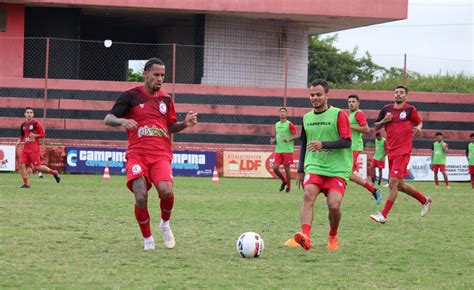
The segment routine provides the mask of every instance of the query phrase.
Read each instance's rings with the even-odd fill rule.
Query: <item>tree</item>
[[[315,79],[325,79],[334,84],[347,84],[359,82],[372,82],[377,80],[378,76],[384,73],[385,69],[372,61],[371,56],[367,51],[363,57],[358,59],[356,56],[358,50],[357,46],[352,52],[345,51],[341,51],[333,45],[337,40],[337,35],[331,36],[321,39],[316,35],[309,37],[309,47],[308,52],[309,56],[308,77],[310,82]]]
[[[131,82],[143,82],[144,80],[144,78],[142,74],[135,72],[132,68],[128,68],[128,71],[127,80]]]

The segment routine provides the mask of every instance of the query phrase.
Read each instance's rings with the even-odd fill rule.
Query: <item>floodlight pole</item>
[[[47,113],[48,93],[48,88],[49,68],[49,61],[50,41],[50,37],[46,38],[46,46],[45,67],[45,75],[44,86],[44,90],[43,119],[43,127],[46,131],[46,121]],[[44,146],[45,140],[45,138],[42,138],[42,143]]]
[[[289,54],[289,50],[287,47],[285,50],[285,77],[284,90],[284,94],[283,107],[286,107],[287,105],[287,98],[288,80],[288,64]]]
[[[404,62],[403,77],[403,82],[404,86],[406,86],[407,72],[407,55],[408,54],[404,53]]]

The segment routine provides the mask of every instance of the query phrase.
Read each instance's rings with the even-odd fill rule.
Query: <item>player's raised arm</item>
[[[168,132],[171,133],[176,133],[181,131],[188,127],[191,127],[196,125],[198,121],[197,120],[197,113],[192,111],[189,111],[186,116],[184,120],[181,122],[175,122],[169,125],[168,128]]]

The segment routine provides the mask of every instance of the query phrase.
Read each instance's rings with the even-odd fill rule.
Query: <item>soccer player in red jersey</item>
[[[349,117],[352,134],[352,142],[353,164],[352,173],[350,177],[351,181],[363,187],[369,191],[375,199],[377,205],[381,203],[382,199],[381,192],[379,188],[374,188],[373,185],[368,182],[356,173],[359,169],[358,162],[358,157],[364,149],[363,134],[367,134],[369,131],[368,123],[365,116],[364,112],[360,108],[360,100],[358,95],[353,94],[348,97],[348,105],[350,112]]]
[[[390,104],[383,107],[375,123],[375,129],[378,130],[384,127],[387,135],[388,148],[389,174],[389,196],[382,212],[370,216],[371,219],[379,223],[384,224],[391,209],[397,197],[398,190],[411,196],[419,201],[422,206],[421,216],[425,216],[428,212],[432,199],[422,194],[414,187],[403,180],[406,175],[412,149],[412,135],[416,136],[420,135],[423,124],[421,119],[415,107],[411,105],[407,104],[407,99],[408,89],[404,86],[397,86],[394,93],[395,100],[394,104]]]
[[[21,134],[16,144],[17,145],[24,141],[24,147],[20,154],[20,165],[19,172],[23,179],[23,184],[20,188],[30,188],[28,177],[28,171],[27,166],[30,166],[32,170],[52,174],[58,184],[60,181],[60,177],[57,170],[53,170],[46,166],[41,164],[40,155],[40,148],[39,139],[45,137],[45,132],[39,121],[34,118],[34,110],[30,107],[26,107],[24,115],[26,119],[20,126]]]
[[[324,80],[316,80],[311,83],[310,94],[310,99],[313,109],[304,115],[301,137],[302,144],[300,154],[298,173],[296,183],[298,187],[303,186],[304,192],[300,218],[301,222],[301,232],[297,232],[294,236],[294,240],[306,250],[311,249],[310,233],[313,220],[313,207],[317,197],[321,192],[326,196],[328,209],[328,216],[330,227],[327,249],[336,251],[339,247],[338,240],[338,228],[341,217],[340,207],[344,193],[352,171],[351,131],[348,115],[342,110],[328,105],[327,101],[329,89],[328,83]]]
[[[296,134],[296,129],[292,122],[287,119],[287,109],[283,107],[279,109],[280,119],[275,125],[275,137],[269,139],[271,144],[276,144],[275,148],[274,157],[274,164],[273,169],[275,173],[280,179],[282,182],[279,191],[283,191],[286,185],[286,192],[290,192],[291,188],[291,176],[290,167],[293,163],[293,159],[294,141],[298,136]],[[282,174],[279,169],[280,165],[283,165],[285,171],[285,175]]]
[[[165,75],[165,65],[163,61],[157,58],[151,58],[144,66],[144,84],[126,91],[118,98],[110,112],[105,118],[105,124],[112,127],[122,126],[127,130],[128,138],[128,146],[126,155],[127,161],[127,188],[135,194],[135,215],[144,239],[144,250],[154,250],[155,244],[150,225],[150,218],[148,210],[148,192],[153,184],[157,189],[160,202],[161,215],[160,230],[166,248],[170,249],[175,247],[175,239],[170,227],[169,221],[174,203],[173,180],[171,164],[172,160],[172,152],[170,134],[181,131],[188,127],[194,126],[197,122],[197,114],[190,111],[182,122],[178,122],[173,102],[170,96],[161,90]]]

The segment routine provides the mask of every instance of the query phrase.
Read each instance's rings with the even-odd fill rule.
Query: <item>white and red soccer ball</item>
[[[241,234],[237,240],[236,245],[236,249],[239,255],[244,258],[254,258],[258,257],[263,253],[264,249],[264,242],[260,235],[254,232],[246,232]]]

